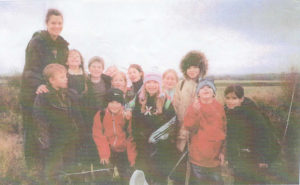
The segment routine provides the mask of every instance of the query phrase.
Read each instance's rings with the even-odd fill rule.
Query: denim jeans
[[[212,167],[214,168],[204,167],[198,166],[194,164],[191,164],[191,168],[192,172],[191,174],[190,185],[194,185],[205,184],[205,185],[210,184],[219,185],[223,185],[223,180],[221,174],[221,168],[219,167]]]

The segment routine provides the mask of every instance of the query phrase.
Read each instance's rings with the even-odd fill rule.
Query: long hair
[[[153,114],[161,114],[163,110],[163,106],[165,101],[165,96],[162,95],[162,92],[160,92],[159,87],[157,94],[156,92],[155,96],[156,112]],[[145,113],[146,109],[147,102],[149,97],[150,97],[149,93],[146,91],[145,84],[144,84],[143,88],[142,88],[140,93],[144,93],[144,96],[138,96],[139,100],[139,102],[141,105],[141,112],[144,113]]]

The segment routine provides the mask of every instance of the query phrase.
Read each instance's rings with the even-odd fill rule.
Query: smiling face
[[[165,89],[170,90],[174,88],[175,88],[176,85],[178,81],[177,82],[177,78],[175,74],[171,72],[167,73],[163,78],[163,84]]]
[[[49,81],[52,87],[57,90],[67,88],[68,84],[67,73],[62,71],[57,71],[59,72],[55,72],[49,79]]]
[[[69,67],[70,68],[76,68],[80,67],[81,63],[82,65],[81,57],[79,53],[75,51],[70,51],[68,56],[67,63],[66,63]]]
[[[204,86],[199,90],[198,95],[200,98],[201,99],[206,99],[206,100],[214,98],[214,93],[213,89],[206,85],[207,86]]]
[[[102,74],[104,69],[103,70],[103,66],[102,63],[96,61],[94,62],[92,64],[91,63],[89,67],[89,71],[90,73],[92,78],[100,78]]]
[[[145,84],[145,88],[146,92],[148,92],[150,96],[152,96],[156,94],[157,93],[159,93],[159,83],[153,80],[149,80],[151,81],[147,81]]]
[[[186,73],[189,78],[194,80],[198,78],[200,73],[200,68],[196,66],[191,66],[187,69]]]
[[[122,108],[122,104],[116,101],[112,101],[108,103],[108,107],[109,111],[110,111],[114,114],[116,114],[120,112]]]
[[[51,15],[49,19],[46,24],[47,28],[48,31],[52,39],[56,39],[60,34],[63,28],[63,20],[62,16]]]
[[[125,78],[126,77],[121,74],[123,73],[118,73],[114,75],[112,79],[112,87],[117,88],[123,91],[123,93],[126,89],[127,85]]]
[[[138,82],[141,78],[143,74],[143,73],[139,71],[135,68],[132,67],[128,69],[128,76],[131,81],[131,82],[135,83],[133,82]]]
[[[244,101],[244,97],[240,98],[238,98],[234,92],[231,92],[226,95],[225,96],[225,102],[226,106],[230,109],[234,109],[236,107],[241,106],[242,102]]]

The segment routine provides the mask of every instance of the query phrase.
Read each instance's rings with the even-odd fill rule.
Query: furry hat
[[[205,56],[202,52],[198,51],[190,51],[185,55],[181,61],[180,66],[181,71],[183,74],[185,78],[189,78],[186,73],[188,68],[192,66],[195,66],[200,68],[200,76],[198,77],[204,77],[206,74],[208,68],[208,64],[207,60]]]

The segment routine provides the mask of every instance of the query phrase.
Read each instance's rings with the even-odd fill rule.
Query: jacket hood
[[[69,44],[63,37],[59,36],[58,37],[55,41],[53,40],[52,39],[50,36],[49,32],[45,30],[42,30],[35,32],[32,37],[33,38],[35,38],[45,40],[56,44],[68,46]]]
[[[184,56],[180,63],[180,69],[186,79],[188,79],[188,77],[186,73],[187,69],[191,66],[196,66],[200,68],[200,78],[205,76],[207,72],[208,66],[208,62],[205,56],[202,52],[196,51],[190,51]]]

